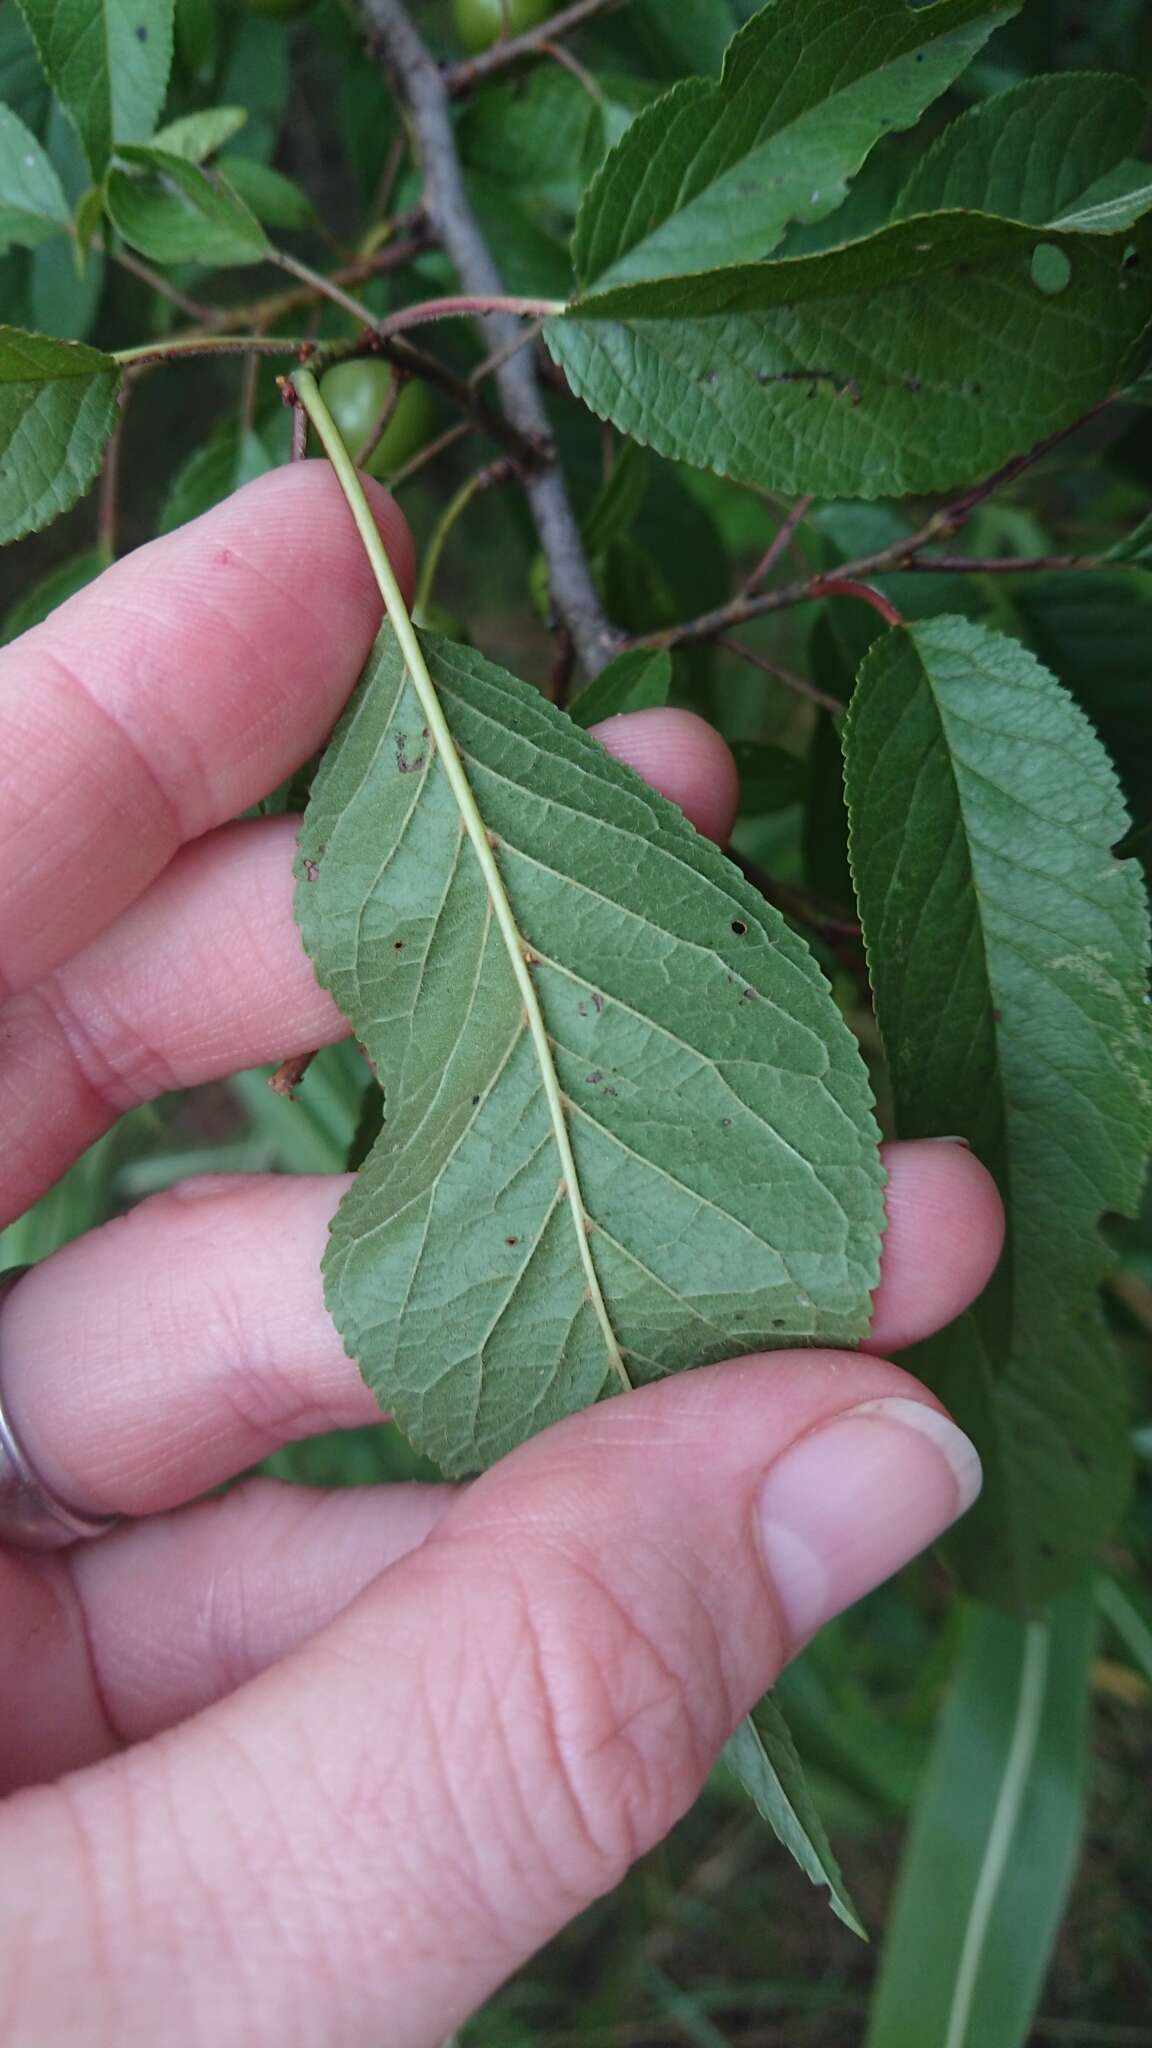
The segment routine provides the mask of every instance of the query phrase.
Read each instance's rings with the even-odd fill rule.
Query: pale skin
[[[958,1144],[891,1144],[884,1266],[867,1349],[735,1361],[618,1398],[543,1435],[467,1489],[403,1488],[329,1496],[252,1481],[209,1503],[196,1498],[285,1441],[376,1414],[324,1311],[318,1271],[327,1224],[344,1182],[319,1178],[202,1180],[154,1199],[46,1261],[0,1307],[0,1362],[10,1412],[40,1473],[76,1506],[138,1517],[108,1539],[47,1560],[0,1549],[0,2038],[8,2048],[199,2048],[432,2048],[542,1943],[663,1835],[693,1799],[726,1736],[811,1631],[935,1539],[972,1496],[972,1460],[931,1396],[886,1356],[949,1322],[979,1291],[999,1255],[1002,1215],[992,1182]],[[0,657],[0,1130],[0,1223],[18,1214],[133,1103],[341,1037],[342,1021],[315,984],[291,918],[292,821],[228,822],[316,749],[352,687],[379,620],[379,599],[333,477],[312,462],[260,481],[199,522],[133,555]],[[689,713],[666,711],[611,722],[599,736],[722,842],[734,814],[735,771],[719,738]],[[409,591],[412,547],[398,511],[369,485],[384,540]]]

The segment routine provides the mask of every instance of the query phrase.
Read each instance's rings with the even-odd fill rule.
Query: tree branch
[[[1110,400],[1102,400],[1073,421],[938,509],[918,530],[879,550],[764,593],[745,591],[723,606],[679,625],[629,640],[627,646],[669,648],[719,638],[746,624],[749,620],[836,593],[836,586],[858,583],[876,575],[915,571],[1006,574],[1095,567],[1095,558],[1082,556],[994,557],[928,556],[924,551],[957,533],[977,507],[1012,482],[1105,409]]]
[[[442,75],[444,88],[450,98],[466,95],[477,83],[526,57],[549,53],[546,46],[595,17],[620,4],[620,0],[575,0],[572,4],[520,35],[501,39],[484,52],[447,67]],[[370,3],[368,10],[374,17],[374,8]]]
[[[449,96],[443,77],[399,0],[362,0],[362,5],[409,120],[425,178],[424,209],[428,222],[453,264],[465,293],[489,298],[503,295],[502,279],[468,201],[455,144]],[[562,474],[553,458],[525,477],[525,488],[548,569],[552,598],[558,614],[572,636],[587,674],[597,674],[621,643],[602,609]],[[550,429],[533,361],[528,351],[513,350],[493,372],[507,417],[518,433],[552,453]],[[502,316],[487,323],[497,351],[510,346],[519,336],[515,321]],[[558,16],[548,22],[548,34],[555,35]]]

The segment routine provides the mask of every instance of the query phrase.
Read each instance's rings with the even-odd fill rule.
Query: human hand
[[[991,1181],[958,1144],[887,1146],[889,1228],[868,1351],[795,1351],[691,1373],[608,1402],[544,1434],[467,1488],[405,1487],[327,1495],[251,1480],[217,1500],[185,1505],[287,1440],[377,1415],[323,1310],[319,1255],[343,1179],[218,1177],[177,1188],[63,1250],[20,1282],[0,1309],[0,1377],[11,1422],[42,1481],[77,1508],[139,1517],[103,1541],[51,1556],[0,1550],[0,2036],[8,2048],[186,2044],[430,2048],[685,1811],[728,1733],[812,1631],[932,1541],[972,1497],[975,1456],[922,1387],[877,1356],[939,1329],[979,1291],[1000,1249],[1000,1207]],[[379,601],[333,477],[314,463],[262,479],[213,514],[131,557],[1,656],[4,900],[0,904],[1,1222],[23,1210],[118,1115],[138,1101],[341,1036],[344,1024],[314,981],[291,918],[293,820],[228,823],[319,745],[354,682],[378,623]],[[735,801],[732,763],[720,740],[689,713],[655,712],[613,722],[604,740],[723,840]],[[379,491],[373,501],[396,566],[410,580],[410,544],[398,512]]]

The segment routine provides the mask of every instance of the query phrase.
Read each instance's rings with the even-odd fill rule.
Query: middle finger
[[[329,1428],[377,1420],[380,1412],[341,1343],[324,1306],[320,1266],[329,1221],[347,1178],[250,1176],[189,1182],[64,1248],[23,1279],[0,1308],[6,1404],[30,1459],[45,1481],[78,1509],[143,1515],[176,1506],[246,1468],[278,1445]],[[995,1186],[978,1162],[961,1146],[930,1142],[886,1146],[889,1221],[870,1350],[915,1343],[952,1319],[984,1285],[998,1256],[1002,1222]]]

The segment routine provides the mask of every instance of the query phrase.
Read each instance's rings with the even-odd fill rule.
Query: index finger
[[[137,550],[0,655],[0,868],[7,879],[0,908],[0,998],[37,980],[105,928],[163,869],[179,846],[264,796],[323,741],[355,683],[379,624],[382,602],[335,478],[326,463],[306,462],[270,473],[187,527]],[[373,510],[402,583],[411,588],[414,551],[405,519],[386,492],[368,482]]]

